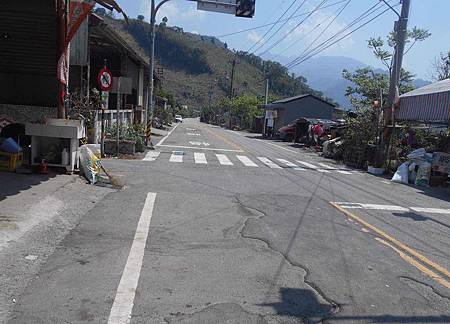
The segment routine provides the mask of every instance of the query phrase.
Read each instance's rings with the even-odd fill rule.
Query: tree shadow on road
[[[344,315],[340,316],[334,305],[326,304],[321,303],[317,298],[316,294],[311,290],[294,288],[286,288],[284,287],[279,290],[281,297],[281,301],[274,303],[266,303],[259,306],[271,307],[275,310],[277,315],[301,318],[306,323],[320,323],[325,319],[331,322],[354,323],[390,323],[394,324],[401,323],[450,323],[450,315],[408,316],[384,314],[378,315]]]
[[[9,196],[13,196],[27,190],[44,182],[56,176],[57,175],[53,173],[45,174],[19,174],[7,172],[0,172],[0,201],[4,200]]]
[[[279,291],[281,298],[281,302],[271,303],[265,303],[258,306],[272,307],[278,315],[296,317],[309,320],[313,322],[318,322],[325,318],[331,317],[335,310],[335,305],[324,304],[319,301],[316,294],[312,290],[304,289],[282,287]]]
[[[407,218],[412,219],[412,220],[421,222],[426,221],[431,221],[442,226],[446,227],[450,229],[450,225],[435,219],[428,216],[423,216],[423,215],[412,212],[407,212],[403,213],[393,213],[393,215],[399,217],[403,218]]]

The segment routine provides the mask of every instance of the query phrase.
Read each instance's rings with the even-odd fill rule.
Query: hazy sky
[[[285,14],[284,18],[289,18],[296,11],[295,15],[309,12],[325,0],[257,0],[256,13],[253,19],[238,18],[231,15],[199,11],[196,10],[196,3],[183,0],[172,0],[162,7],[158,20],[165,16],[169,19],[169,25],[179,26],[190,32],[219,36],[277,21],[289,6],[294,2],[290,10]],[[261,45],[265,45],[255,53],[260,54],[277,42],[280,42],[266,53],[272,56],[279,55],[290,57],[297,57],[313,42],[327,25],[333,21],[328,30],[323,33],[312,48],[335,34],[364,12],[379,2],[379,0],[351,0],[340,15],[336,19],[336,15],[348,1],[332,0],[326,0],[323,6],[334,5],[316,12],[305,20],[305,16],[298,17],[287,22],[285,26],[277,25],[254,49]],[[417,45],[405,58],[404,65],[419,77],[428,78],[433,60],[439,53],[450,50],[450,21],[448,17],[450,10],[450,0],[412,0],[410,27],[416,26],[427,29],[432,33],[431,37],[424,42]],[[348,56],[377,67],[381,66],[373,57],[371,52],[366,45],[366,40],[373,36],[385,36],[393,28],[394,20],[398,19],[394,12],[388,11],[374,21],[318,55]],[[221,41],[226,41],[231,49],[247,50],[267,32],[270,26],[263,28],[227,37],[220,37]],[[150,0],[118,0],[129,16],[135,17],[140,13],[148,19],[148,11]],[[393,5],[398,4],[400,0],[389,0]],[[280,31],[269,40],[267,39],[281,27]],[[361,22],[368,21],[375,13]],[[294,27],[304,20],[300,27]],[[379,13],[386,7],[381,8],[381,3]],[[401,10],[398,5],[396,9]]]

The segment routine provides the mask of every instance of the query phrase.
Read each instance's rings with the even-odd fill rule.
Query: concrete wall
[[[9,119],[15,123],[20,123],[31,122],[43,119],[44,117],[51,118],[57,118],[57,107],[47,107],[29,106],[21,105],[1,104],[0,102],[0,118],[5,117]]]

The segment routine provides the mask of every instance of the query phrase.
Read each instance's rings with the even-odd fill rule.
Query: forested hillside
[[[277,62],[264,61],[259,57],[248,53],[230,50],[227,45],[214,37],[188,33],[177,27],[169,27],[164,23],[157,25],[156,36],[156,48],[157,66],[164,68],[163,86],[165,94],[172,93],[178,105],[186,105],[200,108],[209,104],[209,96],[210,92],[212,106],[229,95],[232,62],[235,58],[237,62],[233,89],[234,96],[247,95],[263,96],[265,89],[265,79],[270,78],[270,98],[282,98],[307,93],[311,93],[322,97],[321,93],[310,88],[303,77],[290,75],[287,69]],[[136,51],[148,57],[150,46],[149,39],[150,25],[142,19],[130,19],[128,26],[124,21],[105,17],[107,22],[113,25]]]

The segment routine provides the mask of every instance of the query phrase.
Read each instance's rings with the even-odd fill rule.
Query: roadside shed
[[[339,118],[341,111],[333,104],[319,97],[309,94],[297,96],[283,99],[264,106],[265,114],[264,128],[273,127],[273,132],[275,132],[282,127],[295,120],[301,118],[324,119],[331,120]]]
[[[400,105],[396,113],[396,117],[398,120],[409,121],[414,121],[430,123],[450,123],[450,79],[446,79],[409,92],[400,96]]]

